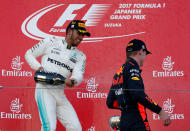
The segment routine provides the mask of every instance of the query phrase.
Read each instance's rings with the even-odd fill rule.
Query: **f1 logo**
[[[86,21],[86,26],[94,26],[94,24],[98,23],[98,22],[101,17],[110,6],[109,4],[92,4],[92,5],[89,9],[85,15],[85,16],[81,19]],[[54,27],[62,27],[67,20],[74,20],[74,19],[77,15],[78,14],[74,14],[72,13],[76,10],[82,9],[81,8],[85,7],[86,4],[70,4],[67,8],[62,14],[54,25]]]
[[[97,25],[100,21],[104,22],[103,15],[111,8],[112,4],[68,4],[66,8],[62,9],[59,9],[62,7],[67,5],[65,4],[52,4],[38,10],[26,18],[22,24],[21,29],[24,35],[28,36],[30,38],[37,40],[41,40],[48,37],[53,37],[53,36],[65,38],[61,35],[64,34],[61,32],[65,32],[66,23],[75,19],[79,19],[85,21],[85,25],[88,26],[97,26]],[[109,39],[121,37],[127,37],[133,35],[138,35],[146,32],[137,32],[139,33],[129,34],[125,35],[125,34],[113,36],[107,36],[107,33],[105,36],[101,36],[101,37],[96,36],[92,38],[85,38],[84,37],[83,42],[99,42],[104,40],[102,39]],[[56,13],[52,15],[51,16],[51,19],[56,19],[56,21],[48,21],[50,18],[48,17],[43,17],[47,15],[48,14],[49,14],[54,10],[55,10],[59,13]],[[47,23],[46,24],[45,28],[43,25],[43,31],[41,28],[43,24],[43,23]],[[59,15],[60,11],[61,12],[61,16],[56,16]],[[41,22],[40,20],[42,17],[43,19]],[[51,23],[54,22],[56,23]]]
[[[85,4],[70,4],[66,10],[65,9],[65,13],[64,11],[63,13],[57,21],[54,26],[58,26],[59,27],[63,26],[66,21],[69,20],[73,20],[77,14],[71,14],[75,11],[74,10],[82,9],[81,8],[85,6]]]

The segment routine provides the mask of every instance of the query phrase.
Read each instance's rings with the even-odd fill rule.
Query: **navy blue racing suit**
[[[121,110],[120,131],[150,131],[150,127],[147,118],[146,108],[147,108],[154,112],[158,114],[162,110],[160,106],[149,97],[144,91],[144,87],[143,80],[141,76],[141,71],[139,67],[139,66],[135,60],[129,57],[128,56],[126,63],[122,65],[115,75],[114,74],[112,85],[109,92],[106,103],[108,107],[108,108],[115,109],[119,109]]]

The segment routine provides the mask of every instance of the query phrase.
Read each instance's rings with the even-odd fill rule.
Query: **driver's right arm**
[[[43,66],[35,59],[38,57],[44,55],[47,48],[50,42],[51,44],[54,38],[55,40],[54,36],[53,38],[47,38],[43,40],[42,40],[38,43],[28,50],[27,51],[25,54],[25,59],[30,67],[35,70],[37,70],[41,67]]]

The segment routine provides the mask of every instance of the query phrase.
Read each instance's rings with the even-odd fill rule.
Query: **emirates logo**
[[[14,99],[16,100],[11,101],[10,111],[11,110],[13,112],[17,113],[21,112],[21,110],[22,106],[24,105],[19,103],[19,98]]]
[[[171,60],[171,56],[167,56],[167,58],[164,58],[162,66],[163,70],[170,71],[173,69],[173,66],[175,62],[172,62]]]
[[[98,86],[98,83],[97,85],[94,77],[91,77],[87,82],[86,88],[87,90],[92,92],[96,92],[96,90]]]
[[[96,79],[93,77],[91,77],[91,78],[87,80],[86,89],[85,91],[78,91],[77,94],[77,98],[79,99],[83,98],[84,99],[96,99],[105,98],[103,99],[107,98],[107,94],[108,96],[107,92],[97,91],[97,87],[100,85],[96,83]],[[95,130],[91,130],[89,131],[93,131]]]
[[[0,118],[3,119],[21,119],[19,120],[28,119],[32,119],[32,115],[30,113],[26,113],[22,111],[23,107],[23,104],[20,104],[20,102],[19,98],[16,98],[10,102],[10,111],[12,112],[0,112]]]
[[[174,64],[175,62],[172,61],[172,57],[171,56],[167,56],[167,57],[163,59],[162,65],[162,69],[164,70],[153,70],[153,77],[158,77],[156,78],[160,77],[164,77],[162,78],[167,77],[180,77],[184,76],[184,71],[182,70],[173,70]]]
[[[171,120],[183,120],[185,117],[184,113],[180,113],[177,111],[176,110],[176,105],[172,104],[172,100],[173,99],[169,98],[163,102],[163,110],[167,112],[168,112],[168,114]],[[158,114],[154,113],[153,114],[153,120],[160,120],[160,118]],[[174,109],[175,107],[175,111],[174,113]]]
[[[166,112],[170,113],[174,113],[173,112],[175,105],[174,106],[171,102],[171,99],[168,98],[167,100],[163,102],[163,108]]]
[[[19,70],[23,69],[22,68],[22,66],[24,62],[21,62],[20,56],[16,56],[16,57],[12,59],[12,61],[11,65],[12,69]]]

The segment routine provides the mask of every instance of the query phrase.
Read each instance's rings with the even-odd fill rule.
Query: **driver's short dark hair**
[[[139,51],[138,49],[137,51],[129,52],[126,53],[127,57],[134,56],[136,56]]]

